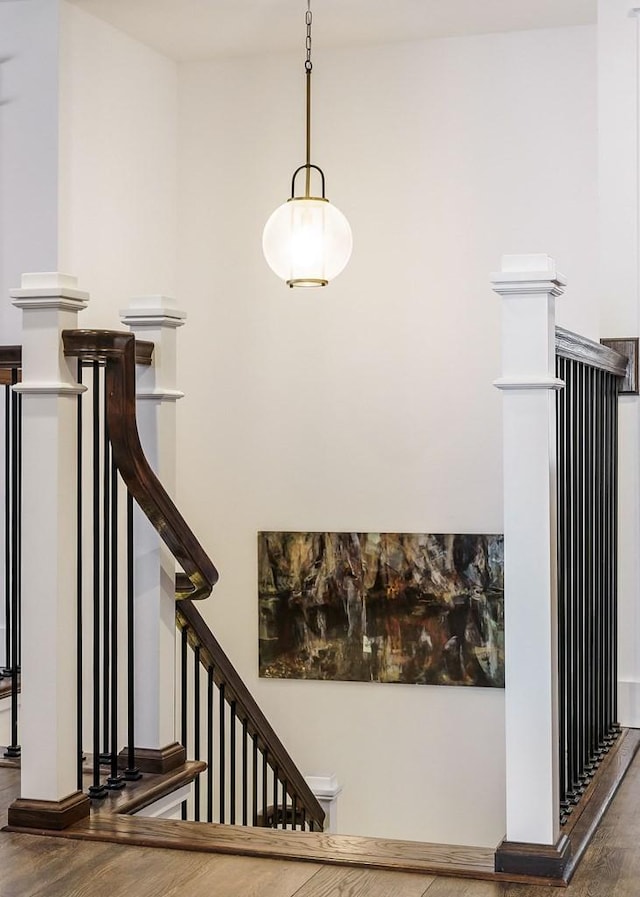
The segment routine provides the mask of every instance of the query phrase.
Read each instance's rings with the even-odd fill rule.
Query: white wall
[[[502,527],[500,397],[491,385],[499,370],[499,305],[487,283],[503,252],[544,251],[556,257],[571,286],[558,305],[559,323],[593,336],[598,334],[596,271],[596,29],[588,27],[424,42],[373,48],[315,52],[315,160],[327,173],[327,195],[349,216],[354,232],[354,255],[347,270],[323,292],[290,292],[274,278],[261,257],[261,229],[271,210],[288,196],[290,174],[303,158],[303,72],[299,56],[230,60],[180,67],[179,297],[190,318],[180,337],[182,347],[179,464],[181,505],[221,570],[221,580],[203,612],[306,774],[336,773],[345,788],[338,813],[341,832],[494,846],[504,834],[504,707],[502,691],[393,685],[257,680],[256,532],[261,529],[453,532],[496,532]]]
[[[61,6],[60,213],[60,267],[78,276],[81,286],[91,292],[92,300],[82,319],[84,325],[119,329],[118,310],[126,306],[131,295],[171,294],[175,291],[177,155],[177,69],[173,62],[102,21],[63,1]]]
[[[58,0],[3,0],[0,4],[0,345],[21,342],[21,314],[11,306],[8,296],[9,289],[20,285],[21,274],[26,271],[47,271],[56,269],[58,246],[57,220],[58,205]]]
[[[640,329],[638,297],[640,285],[638,274],[640,239],[638,224],[640,209],[638,195],[639,177],[638,140],[639,112],[638,75],[640,68],[638,49],[638,19],[630,16],[630,5],[622,0],[600,0],[598,41],[600,277],[602,334],[613,336],[638,336]],[[619,465],[619,718],[622,725],[640,727],[640,614],[638,605],[640,574],[640,409],[638,397],[628,396],[620,398]]]

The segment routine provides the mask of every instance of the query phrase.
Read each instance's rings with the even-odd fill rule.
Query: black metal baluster
[[[134,559],[134,527],[133,496],[127,491],[126,521],[127,529],[127,766],[123,774],[126,781],[135,781],[141,778],[142,774],[136,766],[135,749],[135,618]]]
[[[112,513],[111,502],[111,451],[107,421],[107,397],[105,384],[103,392],[103,407],[102,411],[103,429],[103,488],[102,501],[103,505],[102,534],[103,555],[102,562],[102,617],[102,649],[103,665],[102,702],[103,706],[102,739],[103,749],[100,755],[100,762],[104,765],[111,764],[110,743],[110,725],[112,717],[111,708],[112,701],[111,690],[111,647],[110,554],[111,518]]]
[[[11,387],[7,384],[4,391],[5,395],[5,627],[5,650],[4,667],[2,671],[3,676],[11,676],[11,633],[12,629],[11,616],[11,547],[12,535],[11,506]]]
[[[278,828],[279,806],[278,791],[279,777],[279,770],[277,765],[274,766],[272,771],[273,777],[273,805],[272,828]]]
[[[199,762],[200,756],[200,659],[201,649],[200,645],[196,645],[193,652],[194,660],[194,760]],[[200,776],[198,775],[195,780],[194,785],[194,798],[195,812],[194,817],[195,821],[200,821]]]
[[[213,822],[213,799],[214,767],[213,740],[214,686],[214,670],[213,666],[209,666],[207,672],[207,681],[208,685],[207,694],[207,796],[207,822]]]
[[[91,798],[105,798],[107,790],[100,780],[100,747],[101,675],[100,652],[101,647],[100,630],[101,609],[100,602],[101,579],[100,522],[100,405],[99,397],[100,385],[100,369],[98,361],[92,364],[93,376],[93,416],[92,420],[93,434],[92,442],[93,452],[92,458],[93,476],[93,649],[93,783],[88,790]]]
[[[263,826],[267,826],[268,822],[268,806],[267,802],[268,786],[268,751],[265,745],[262,755],[262,822]]]
[[[586,568],[585,537],[586,515],[586,440],[584,436],[585,430],[585,371],[583,365],[576,365],[577,383],[576,403],[577,409],[577,422],[575,434],[576,451],[578,459],[578,491],[576,499],[576,523],[579,552],[577,568],[578,572],[575,600],[576,610],[576,629],[574,641],[574,665],[577,688],[578,723],[576,733],[577,737],[576,792],[580,795],[585,783],[585,766],[587,719],[586,713],[587,707],[585,684],[585,659],[586,655],[585,632],[586,596]]]
[[[570,495],[568,511],[570,518],[570,550],[569,555],[571,575],[570,595],[568,601],[568,614],[569,622],[568,645],[569,657],[568,666],[571,671],[568,704],[570,715],[569,733],[570,741],[570,766],[571,770],[569,800],[576,804],[581,792],[581,741],[580,734],[583,721],[583,713],[580,667],[582,660],[581,634],[583,569],[582,562],[583,459],[581,434],[582,426],[582,369],[573,361],[567,361],[567,378],[568,400],[570,404],[569,427]]]
[[[282,780],[282,807],[281,814],[282,828],[286,830],[287,826],[287,784],[286,780]]]
[[[605,728],[604,723],[605,657],[605,647],[604,642],[606,630],[604,595],[604,546],[603,542],[604,532],[604,490],[605,486],[604,471],[604,372],[596,369],[596,418],[597,424],[596,437],[597,453],[596,476],[596,530],[595,534],[596,574],[596,641],[597,653],[595,674],[597,694],[596,698],[597,714],[596,748],[598,759],[602,758],[606,750],[604,743]]]
[[[219,687],[219,792],[220,823],[225,823],[226,760],[225,746],[225,685],[223,681]]]
[[[77,418],[76,489],[76,626],[76,715],[77,761],[77,790],[83,790],[83,516],[82,512],[83,444],[82,394],[78,394],[77,399]],[[82,362],[78,359],[77,368],[77,382],[82,385]]]
[[[118,507],[118,476],[115,461],[111,458],[111,476],[110,480],[111,488],[111,549],[110,553],[111,561],[111,642],[110,646],[111,658],[111,714],[110,727],[111,741],[110,750],[111,764],[110,775],[107,781],[108,788],[112,790],[119,790],[126,786],[125,779],[119,774],[118,767],[118,638]]]
[[[297,795],[295,790],[292,795],[292,829],[295,831],[297,827]]]
[[[256,733],[252,737],[253,746],[252,751],[252,824],[254,827],[258,825],[258,742],[257,744],[258,738]]]
[[[11,395],[11,519],[13,523],[11,546],[11,628],[10,672],[11,678],[11,742],[4,755],[10,758],[18,758],[21,754],[21,747],[18,740],[18,683],[19,661],[19,606],[20,592],[19,588],[20,566],[19,548],[20,514],[20,464],[19,459],[21,454],[19,433],[20,427],[19,400],[18,394],[12,388]],[[12,385],[17,384],[17,370],[12,368]]]
[[[588,775],[592,777],[594,769],[596,720],[595,667],[595,562],[593,546],[593,540],[595,528],[595,449],[594,441],[595,431],[594,387],[594,368],[588,367],[586,373],[588,387],[586,411],[587,419],[588,476],[587,485],[588,513],[586,535],[588,542],[587,561],[588,565],[587,584],[586,645],[586,685],[588,698],[587,709],[587,743],[586,768]]]
[[[186,756],[188,738],[187,737],[188,724],[187,705],[188,692],[187,669],[188,635],[186,624],[182,629],[181,634],[181,741],[185,751]],[[181,818],[186,821],[188,808],[187,800],[184,800],[181,805]]]
[[[229,772],[229,784],[230,824],[234,825],[236,821],[236,701],[232,700],[230,706],[230,735],[229,758],[230,769]]]
[[[17,565],[15,573],[17,584],[17,597],[16,614],[17,622],[16,645],[16,677],[13,691],[16,704],[16,733],[15,742],[18,742],[17,721],[17,706],[18,676],[21,671],[21,646],[22,592],[21,582],[22,568],[22,527],[21,523],[22,507],[22,489],[23,483],[22,462],[22,394],[17,393],[18,419],[17,446],[16,460],[17,470],[17,490],[18,496],[16,506],[16,514]],[[17,377],[17,370],[14,375]]]
[[[612,604],[611,637],[612,655],[610,681],[611,699],[612,728],[618,734],[620,730],[618,720],[617,674],[618,644],[617,634],[618,630],[618,618],[617,587],[618,579],[616,558],[618,550],[618,412],[618,393],[620,380],[616,380],[613,394],[612,411],[612,470],[613,486],[612,490],[613,506],[611,515],[612,537],[612,548],[610,556],[613,560],[612,567],[613,571],[612,580]]]
[[[566,527],[567,522],[565,505],[566,497],[566,409],[565,390],[561,389],[556,392],[556,422],[558,507],[558,643],[558,659],[559,677],[558,688],[559,710],[559,794],[561,811],[566,812],[567,784],[567,703],[566,696],[567,674],[566,666],[567,662],[566,638],[567,632],[567,583],[566,554],[567,550]],[[556,363],[556,374],[559,379],[565,380],[565,359],[557,356]]]
[[[242,825],[248,825],[248,735],[247,720],[245,717],[242,722]]]

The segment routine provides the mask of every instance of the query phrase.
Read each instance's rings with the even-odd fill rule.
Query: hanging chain
[[[312,69],[311,54],[312,43],[311,30],[312,23],[311,0],[308,0],[307,7],[307,11],[305,16],[306,28],[306,54],[305,69],[307,73],[310,73]]]

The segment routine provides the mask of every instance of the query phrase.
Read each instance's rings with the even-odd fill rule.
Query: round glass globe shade
[[[350,257],[352,249],[352,233],[347,219],[338,208],[325,200],[313,198],[293,198],[276,209],[266,223],[263,234],[263,251],[267,262],[275,274],[291,286],[324,286],[344,269]]]

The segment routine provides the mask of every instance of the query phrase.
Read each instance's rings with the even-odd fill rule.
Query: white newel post
[[[565,385],[555,377],[555,299],[562,294],[566,280],[557,272],[554,261],[545,255],[503,256],[501,272],[493,275],[492,287],[502,298],[502,377],[494,383],[503,392],[504,474],[506,712],[506,842],[525,842],[541,845],[555,845],[559,854],[559,795],[557,641],[556,496],[555,391]]]
[[[35,807],[53,825],[64,826],[89,812],[89,801],[77,788],[76,657],[69,644],[76,644],[76,484],[77,396],[85,388],[77,384],[77,361],[63,356],[61,331],[77,328],[77,314],[88,305],[88,293],[78,290],[75,278],[60,274],[24,274],[21,288],[10,291],[15,306],[23,310],[22,382],[13,388],[22,395],[23,484],[22,489],[22,602],[21,798],[9,810],[10,825],[37,825],[28,815]]]
[[[135,717],[136,763],[142,769],[168,769],[184,761],[184,753],[175,740],[175,561],[156,531],[136,506],[134,519],[135,545]],[[137,417],[142,446],[151,465],[171,498],[175,496],[176,474],[176,400],[184,395],[176,389],[176,329],[185,323],[186,314],[174,307],[172,301],[161,295],[133,299],[129,307],[121,313],[121,319],[137,337],[154,342],[153,365],[137,367]]]
[[[312,792],[317,799],[325,813],[324,827],[323,830],[329,833],[337,833],[338,829],[337,815],[338,809],[338,798],[342,791],[342,787],[338,782],[335,774],[320,776],[305,776],[305,779]]]

